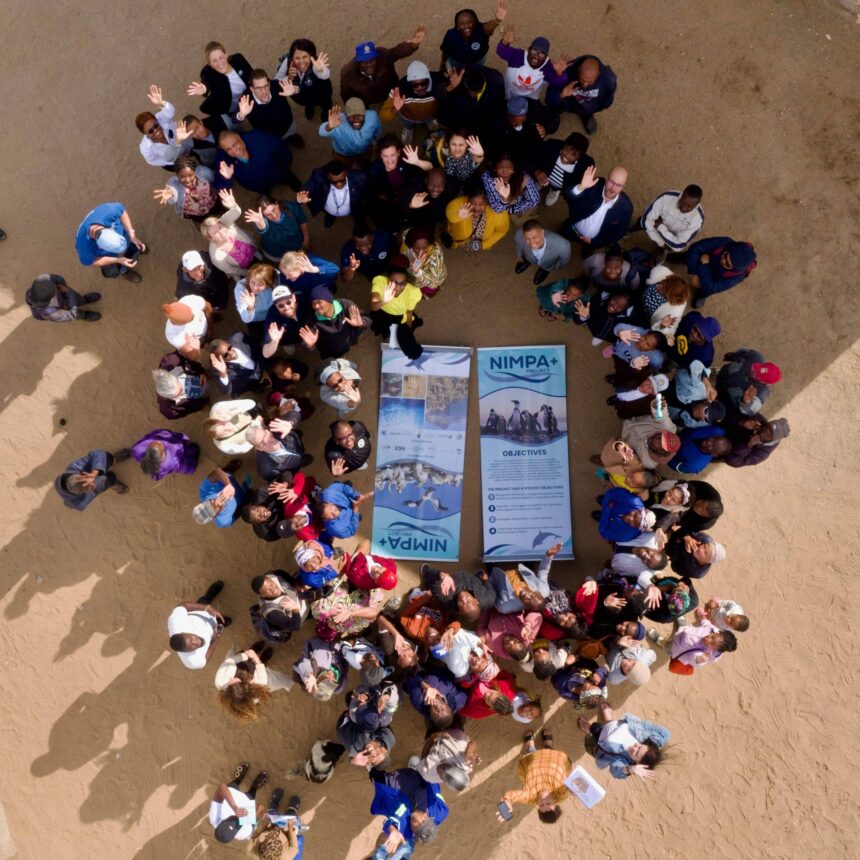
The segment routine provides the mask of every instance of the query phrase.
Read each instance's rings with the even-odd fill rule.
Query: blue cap
[[[528,100],[523,96],[516,95],[508,99],[507,104],[507,111],[510,116],[524,116],[528,114]]]
[[[530,48],[541,52],[547,54],[549,53],[550,44],[548,38],[541,36],[536,38],[531,42]]]
[[[369,61],[378,57],[378,52],[373,41],[361,42],[356,46],[355,61],[358,62]]]

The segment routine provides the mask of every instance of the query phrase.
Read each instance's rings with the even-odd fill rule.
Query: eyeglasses
[[[161,129],[160,125],[157,121],[148,129],[144,130],[144,134],[148,136],[152,136]]]
[[[295,302],[295,298],[290,298],[281,300],[275,303],[276,308],[287,307],[291,305]]]
[[[256,85],[251,84],[251,89],[258,90],[266,90],[269,86],[269,82],[268,79],[265,83]]]
[[[335,441],[339,442],[343,442],[356,437],[354,432],[350,432],[343,435],[338,436],[334,436]]]

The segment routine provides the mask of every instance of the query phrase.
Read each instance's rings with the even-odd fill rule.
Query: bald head
[[[622,167],[616,167],[611,170],[606,180],[604,194],[607,200],[616,198],[623,190],[627,183],[628,177],[628,173],[626,169]]]
[[[233,158],[247,158],[247,150],[241,136],[234,131],[222,131],[218,138],[219,145],[223,151]]]
[[[594,58],[588,58],[581,63],[578,77],[579,83],[582,88],[590,87],[596,80],[599,74],[600,69],[599,62]]]

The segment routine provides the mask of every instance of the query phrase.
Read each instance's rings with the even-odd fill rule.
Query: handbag
[[[669,665],[669,671],[675,674],[682,675],[693,675],[695,671],[695,667],[691,665],[681,662],[680,658],[690,653],[699,652],[704,652],[705,649],[696,647],[686,650],[676,658],[672,658]]]

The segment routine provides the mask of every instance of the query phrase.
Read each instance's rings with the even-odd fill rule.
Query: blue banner
[[[557,543],[564,545],[557,558],[574,558],[570,503],[565,360],[565,346],[478,348],[478,370],[480,409],[480,445],[483,512],[484,560],[528,561],[542,558],[547,549]]]
[[[399,350],[382,346],[380,397],[372,539],[372,552],[397,559],[456,561],[459,555],[460,528],[471,348],[427,347],[418,359],[410,360]]]

